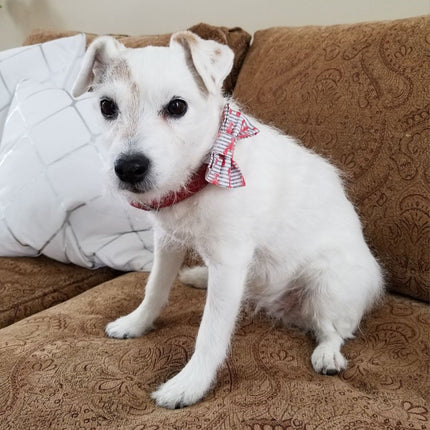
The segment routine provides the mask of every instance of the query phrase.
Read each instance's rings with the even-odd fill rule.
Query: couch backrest
[[[388,288],[424,300],[429,300],[430,282],[430,209],[429,194],[430,178],[429,155],[430,45],[429,16],[394,21],[320,27],[274,28],[257,32],[240,73],[233,96],[247,108],[249,112],[300,139],[307,146],[328,157],[345,173],[349,196],[358,208],[369,244],[386,269]]]

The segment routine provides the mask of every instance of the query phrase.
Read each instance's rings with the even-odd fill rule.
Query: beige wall
[[[258,29],[279,25],[298,25],[348,23],[371,20],[390,19],[421,15],[430,13],[429,0],[245,0],[77,0],[0,0],[1,7],[0,12],[0,50],[20,45],[30,30],[37,27],[59,29],[73,29],[101,33],[152,34],[180,30],[202,21],[217,25],[232,26],[241,26],[251,33]]]

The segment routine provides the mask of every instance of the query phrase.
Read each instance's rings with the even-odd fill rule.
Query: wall
[[[100,33],[147,34],[170,32],[183,29],[202,21],[217,25],[232,26],[240,26],[252,33],[258,29],[279,25],[299,26],[297,25],[347,23],[372,20],[393,19],[426,14],[430,13],[429,0],[247,0],[216,0],[208,2],[201,0],[61,0],[0,0],[0,50],[20,45],[31,29],[35,28],[70,29]]]

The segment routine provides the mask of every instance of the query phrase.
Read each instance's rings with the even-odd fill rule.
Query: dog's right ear
[[[72,91],[72,96],[77,97],[88,91],[94,82],[97,81],[104,72],[107,66],[119,53],[125,46],[112,37],[108,36],[102,36],[95,39],[89,46],[84,56],[81,69],[75,81]]]

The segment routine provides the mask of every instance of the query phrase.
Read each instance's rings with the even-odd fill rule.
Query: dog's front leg
[[[155,320],[159,315],[162,309],[167,302],[170,290],[174,280],[184,259],[186,250],[165,237],[162,233],[156,231],[154,235],[154,259],[153,266],[145,290],[145,297],[141,304],[131,313],[116,320],[110,323],[106,327],[106,333],[109,337],[120,338],[128,338],[139,337],[152,328]]]
[[[209,274],[207,298],[203,316],[196,342],[195,351],[190,360],[181,372],[160,387],[151,395],[160,406],[173,409],[190,405],[200,400],[207,392],[216,376],[217,369],[224,361],[239,310],[245,286],[248,269],[251,256],[249,251],[240,257],[237,253],[225,264],[209,265]],[[231,262],[235,260],[235,266]]]

